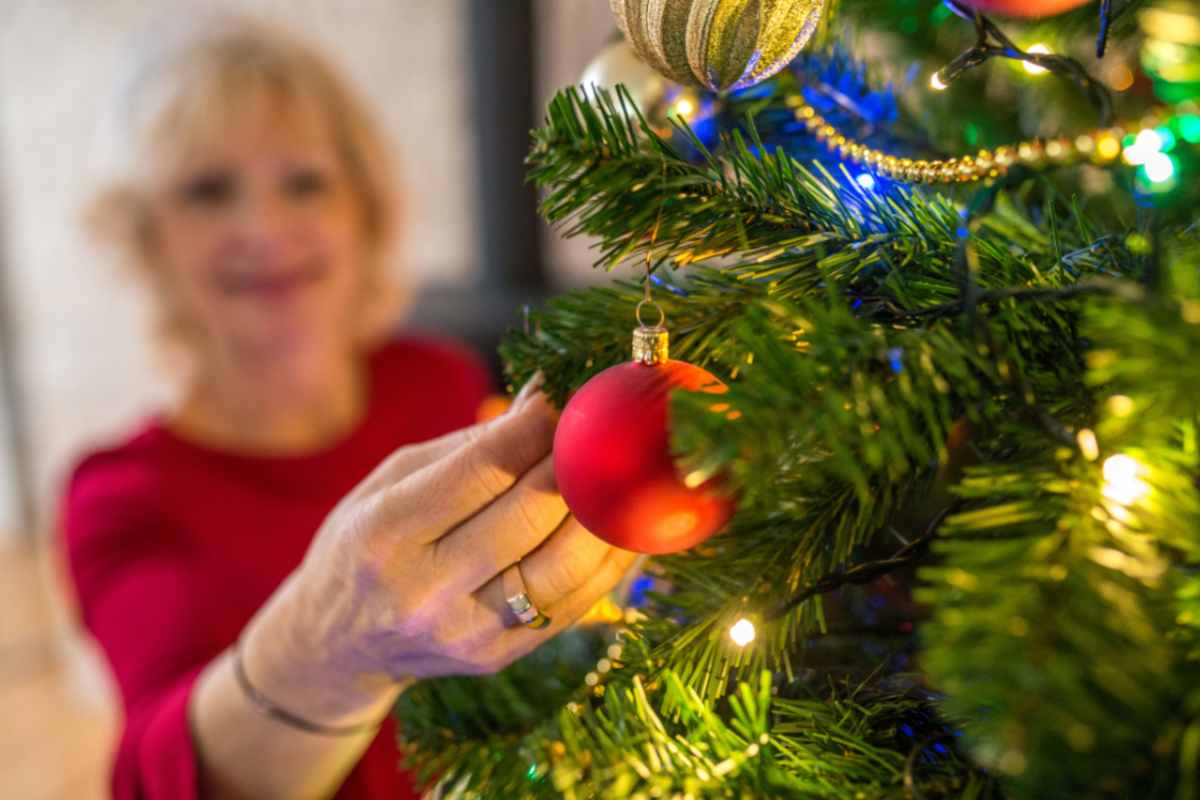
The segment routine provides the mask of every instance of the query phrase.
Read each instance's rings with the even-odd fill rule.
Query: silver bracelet
[[[314,734],[329,736],[349,736],[376,731],[383,721],[343,726],[329,725],[313,722],[276,704],[253,686],[246,672],[241,653],[241,642],[240,637],[233,645],[233,665],[236,678],[245,695],[257,708],[268,716],[292,727]]]

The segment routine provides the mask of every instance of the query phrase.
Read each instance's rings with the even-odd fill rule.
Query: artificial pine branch
[[[687,153],[656,135],[622,98],[568,92],[555,99],[531,157],[532,175],[547,192],[543,212],[568,233],[596,236],[600,266],[650,263],[679,357],[706,366],[732,382],[717,411],[712,396],[678,394],[673,403],[674,442],[685,470],[724,474],[741,495],[741,510],[726,532],[692,551],[658,559],[653,569],[670,590],[652,595],[597,692],[579,679],[598,650],[541,651],[566,672],[544,699],[528,694],[546,663],[530,660],[493,679],[427,682],[405,696],[400,710],[417,766],[463,796],[614,797],[654,792],[737,797],[980,797],[995,787],[961,756],[938,706],[967,731],[968,752],[1019,797],[1039,797],[1042,786],[1086,796],[1123,792],[1152,775],[1150,795],[1188,797],[1188,766],[1200,762],[1200,692],[1191,691],[1200,644],[1200,583],[1185,566],[1197,563],[1196,373],[1178,366],[1196,342],[1196,288],[1186,283],[1191,256],[1174,250],[1188,235],[1165,229],[1172,281],[1164,296],[1127,281],[1143,272],[1144,248],[1130,231],[1099,230],[1077,206],[1057,203],[1039,180],[1003,187],[971,228],[971,292],[963,294],[960,208],[948,197],[903,191],[865,192],[842,174],[804,166],[760,138],[753,120],[711,150],[692,136]],[[514,384],[540,368],[557,403],[602,368],[623,360],[640,285],[620,282],[554,299],[507,338],[501,349]],[[965,419],[975,465],[960,488],[953,515],[897,558],[887,531],[944,483],[950,431]],[[1100,462],[1074,443],[1092,426],[1110,446],[1152,465],[1147,506],[1107,515]],[[905,613],[858,624],[845,610],[868,597],[844,578],[918,566],[929,583],[922,596],[934,614],[897,598]],[[946,696],[938,705],[905,669],[915,654],[914,623],[923,628],[920,667]],[[736,650],[724,635],[738,615],[759,616],[755,646]],[[1117,391],[1144,414],[1115,424],[1104,399]],[[794,607],[773,620],[769,610],[796,597]],[[1039,425],[1032,408],[1059,426]]]
[[[843,570],[838,570],[812,583],[784,601],[768,614],[768,619],[777,618],[815,596],[832,592],[845,586],[869,584],[884,576],[906,567],[912,566],[925,556],[925,548],[933,541],[945,516],[943,511],[937,515],[928,529],[917,538],[905,544],[889,557],[875,561],[861,562]]]
[[[934,685],[947,692],[944,706],[951,719],[965,726],[972,753],[982,765],[1008,778],[1020,796],[1128,796],[1134,786],[1169,785],[1174,770],[1168,759],[1155,764],[1153,749],[1186,672],[1167,638],[1172,625],[1161,604],[1170,591],[1169,582],[1159,584],[1168,565],[1147,544],[1112,536],[1091,512],[1099,498],[1086,496],[1076,488],[1097,486],[1081,465],[1030,459],[974,470],[961,487],[965,497],[985,499],[987,504],[951,517],[936,548],[942,562],[921,572],[928,585],[917,596],[935,609],[934,619],[924,625],[922,662]]]
[[[696,797],[841,799],[854,796],[900,798],[918,793],[927,798],[958,798],[987,785],[987,779],[965,767],[952,747],[923,748],[922,744],[948,735],[919,692],[844,684],[829,685],[820,693],[780,683],[767,671],[733,688],[720,711],[687,687],[679,676],[667,670],[650,682],[637,677],[608,686],[601,697],[585,698],[547,719],[539,730],[541,736],[520,741],[496,737],[464,747],[447,741],[435,750],[416,745],[409,750],[409,763],[437,774],[444,798],[516,797],[529,798],[625,798],[690,794]],[[420,700],[442,715],[452,711],[426,694]],[[401,703],[401,720],[418,709],[407,699]]]
[[[1195,682],[1200,673],[1195,647],[1196,558],[1200,553],[1200,469],[1195,438],[1197,372],[1185,354],[1200,343],[1200,317],[1196,310],[1196,248],[1173,251],[1168,294],[1151,293],[1131,282],[1088,304],[1083,325],[1090,342],[1088,382],[1098,393],[1097,430],[1105,448],[1032,452],[974,470],[958,491],[977,506],[950,519],[937,549],[944,560],[921,574],[931,584],[921,595],[937,612],[925,629],[925,664],[933,680],[947,690],[947,710],[966,725],[977,760],[1009,778],[1022,795],[1128,796],[1133,790],[1150,797],[1188,796],[1200,787],[1195,765],[1198,712]],[[1137,471],[1123,476],[1114,471],[1116,459]]]

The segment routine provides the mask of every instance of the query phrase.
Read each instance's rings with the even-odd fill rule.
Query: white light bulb
[[[1145,161],[1143,166],[1146,176],[1151,182],[1160,183],[1168,181],[1174,176],[1175,166],[1170,156],[1161,152],[1157,152],[1150,155]]]
[[[1156,154],[1160,152],[1164,144],[1162,136],[1155,130],[1147,128],[1140,131],[1133,141],[1125,150],[1123,154],[1124,161],[1131,165],[1141,165],[1146,163]]]
[[[1087,460],[1092,461],[1096,460],[1099,455],[1099,445],[1095,433],[1090,429],[1084,428],[1079,431],[1076,438],[1079,447],[1082,454]]]
[[[1118,454],[1105,459],[1102,470],[1105,481],[1103,489],[1104,496],[1123,506],[1133,505],[1149,491],[1149,486],[1140,479],[1145,469],[1140,463],[1128,455]]]
[[[1125,482],[1136,479],[1141,469],[1140,464],[1132,457],[1122,454],[1117,454],[1106,459],[1103,466],[1103,474],[1105,479],[1110,482]]]
[[[1157,152],[1161,150],[1165,144],[1162,135],[1156,130],[1152,128],[1145,128],[1139,132],[1135,139],[1135,146],[1150,152]]]
[[[940,74],[940,71],[935,71],[931,76],[929,84],[932,89],[936,91],[942,91],[946,89],[947,85],[943,80]]]
[[[734,643],[739,647],[744,647],[754,641],[756,637],[756,630],[754,625],[749,619],[741,618],[729,629],[729,634]]]
[[[1031,75],[1040,75],[1049,71],[1045,68],[1040,66],[1029,61],[1023,61],[1022,65],[1025,71]],[[1030,47],[1027,52],[1033,54],[1047,55],[1053,52],[1044,44],[1039,43]]]

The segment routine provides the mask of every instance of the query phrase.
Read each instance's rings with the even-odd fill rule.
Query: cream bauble
[[[638,109],[645,115],[649,115],[664,99],[672,85],[668,80],[639,58],[627,41],[620,39],[608,45],[587,65],[579,82],[589,95],[596,89],[614,90],[619,83],[625,86]]]

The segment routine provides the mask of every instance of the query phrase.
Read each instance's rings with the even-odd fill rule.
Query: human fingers
[[[535,392],[521,406],[489,423],[467,429],[462,442],[449,455],[427,464],[384,490],[383,510],[392,512],[396,529],[406,530],[417,542],[429,544],[473,516],[503,494],[551,451],[556,420],[547,398],[540,392]]]
[[[566,624],[571,624],[586,613],[598,600],[613,590],[640,558],[640,554],[610,546],[603,560],[592,573],[584,584],[557,601],[550,604],[543,612],[553,617],[556,624],[560,620],[567,620]]]
[[[541,608],[548,608],[585,584],[604,561],[612,547],[590,534],[573,516],[569,516],[536,550],[521,558],[515,565],[518,577],[514,579],[520,582],[533,603]],[[485,603],[495,606],[498,600],[502,602],[512,593],[506,582],[507,574],[503,571],[478,590],[478,594]]]
[[[424,442],[403,446],[392,453],[377,467],[363,484],[363,489],[371,491],[401,480],[413,472],[448,456],[473,439],[482,436],[484,431],[497,425],[507,416],[519,412],[532,400],[545,381],[540,371],[524,385],[514,399],[512,404],[505,413],[486,422],[464,428]]]
[[[540,609],[551,621],[545,628],[536,629],[519,624],[502,632],[480,650],[475,660],[487,670],[490,666],[499,669],[527,654],[577,621],[601,598],[613,589],[638,558],[638,554],[611,547],[604,559],[584,584],[558,601]]]
[[[456,625],[452,637],[457,643],[444,647],[424,648],[395,661],[391,666],[396,673],[424,677],[454,674],[491,674],[512,663],[572,624],[587,612],[597,600],[613,589],[638,558],[637,554],[611,549],[583,586],[543,610],[550,618],[550,624],[538,630],[515,624],[515,617],[505,602],[502,582],[491,582],[476,595],[473,610],[462,618],[471,621]]]
[[[435,570],[455,575],[455,579],[464,590],[473,591],[495,577],[507,567],[533,551],[559,528],[568,512],[565,502],[557,491],[552,455],[548,455],[519,479],[517,483],[477,514],[433,543]]]

